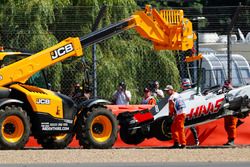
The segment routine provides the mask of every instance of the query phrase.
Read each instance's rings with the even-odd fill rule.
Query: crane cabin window
[[[3,68],[6,66],[7,66],[23,59],[29,56],[30,55],[22,54],[6,54],[0,62],[0,67]]]
[[[45,76],[43,72],[44,71],[40,71],[38,72],[33,75],[27,80],[26,84],[36,86],[38,87],[47,89],[48,87]]]
[[[2,60],[0,60],[0,64],[1,68],[5,68],[4,67],[19,61],[25,58],[26,58],[32,54],[21,54],[13,52],[13,54],[7,54],[2,57]],[[26,84],[35,86],[43,88],[48,88],[45,75],[43,71],[39,71],[33,75],[27,80]]]

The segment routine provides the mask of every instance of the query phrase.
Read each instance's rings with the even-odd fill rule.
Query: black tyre
[[[120,131],[120,137],[123,142],[127,144],[131,144],[135,145],[139,144],[145,140],[145,138],[142,133],[140,129],[138,129],[135,133],[131,134],[131,130],[130,132],[126,127],[121,126]]]
[[[165,120],[161,120],[156,122],[155,123],[151,128],[151,134],[153,134],[153,136],[157,139],[161,141],[167,141],[172,139],[171,130],[171,121],[168,121],[164,119]]]
[[[30,134],[30,122],[26,112],[20,107],[12,106],[6,106],[5,109],[1,109],[0,112],[0,128],[1,126],[0,135],[0,149],[15,149],[15,150],[19,149],[23,149],[25,145],[28,141]]]
[[[38,136],[34,137],[37,139],[38,144],[41,144],[42,147],[46,149],[63,149],[67,147],[71,142],[72,141],[74,136],[73,133],[65,133],[63,134],[51,136]]]
[[[88,111],[88,112],[82,115],[82,117],[78,118],[77,125],[77,139],[79,140],[79,144],[85,148],[101,149],[105,149],[112,148],[117,138],[118,125],[116,117],[111,111],[106,109],[107,108],[100,107],[96,108],[93,108],[92,111]]]

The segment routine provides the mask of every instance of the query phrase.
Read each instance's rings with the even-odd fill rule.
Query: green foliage
[[[112,94],[120,81],[126,81],[128,89],[132,92],[133,99],[132,103],[137,103],[141,101],[141,97],[143,92],[142,89],[148,85],[149,81],[156,80],[160,82],[162,87],[170,83],[174,85],[178,88],[179,84],[178,82],[179,74],[175,63],[172,58],[171,53],[166,51],[158,52],[153,51],[151,44],[135,36],[134,39],[128,41],[123,39],[116,40],[112,40],[106,43],[110,43],[110,48],[108,52],[102,51],[110,55],[102,59],[98,65],[98,74],[102,71],[106,71],[104,72],[110,75],[106,76],[107,75],[100,76],[99,74],[98,81],[99,95],[105,97],[112,97]],[[107,45],[104,46],[107,47]]]
[[[38,42],[43,40],[48,37],[48,28],[49,24],[53,23],[55,19],[54,10],[61,10],[64,6],[69,4],[69,0],[52,0],[42,1],[36,0],[24,1],[8,0],[0,4],[1,10],[1,15],[2,15],[0,25],[2,30],[8,32],[8,34],[2,34],[7,36],[2,38],[7,38],[9,42],[6,45],[14,47],[22,47],[26,48],[30,47],[29,44],[31,40],[34,40],[33,36],[39,33],[39,36],[35,38]],[[44,47],[48,47],[51,43],[50,41],[47,46],[43,43]],[[35,48],[28,48],[31,49],[44,49],[39,47]],[[51,40],[45,40],[44,43],[46,43]],[[50,38],[55,41],[53,43],[57,42],[54,38]],[[43,35],[46,36],[47,37],[43,37]]]
[[[0,14],[0,40],[7,46],[22,48],[26,48],[30,50],[40,50],[49,47],[62,40],[70,36],[82,36],[91,32],[92,26],[100,9],[101,5],[106,4],[107,10],[98,28],[104,27],[128,17],[135,11],[139,9],[134,0],[111,0],[107,1],[103,0],[51,0],[43,1],[33,0],[27,1],[7,0],[0,4],[1,9]],[[143,87],[147,86],[148,82],[152,80],[158,80],[161,84],[162,88],[167,84],[173,84],[177,89],[179,86],[179,73],[176,66],[175,59],[172,52],[166,51],[158,52],[154,51],[151,43],[143,39],[134,31],[130,30],[101,43],[97,45],[97,53],[98,65],[97,69],[98,95],[104,98],[111,98],[112,94],[115,90],[118,83],[123,79],[127,84],[128,88],[132,93],[134,103],[141,101],[142,91]],[[73,58],[58,64],[52,67],[48,68],[48,78],[54,90],[59,90],[67,94],[71,92],[72,86],[76,83],[81,83],[83,80],[83,70],[81,58]],[[84,50],[84,56],[87,61],[91,63],[91,49],[89,48]]]
[[[132,99],[132,103],[136,103],[140,102],[143,94],[143,87],[147,86],[149,81],[155,80],[159,80],[163,87],[167,84],[173,84],[177,89],[179,86],[179,73],[176,67],[175,60],[170,52],[166,51],[158,52],[153,51],[153,48],[151,43],[143,39],[132,30],[125,32],[118,36],[113,37],[107,41],[103,42],[98,49],[101,51],[100,55],[98,54],[98,95],[107,98],[111,98],[113,93],[117,86],[120,81],[125,81],[129,90],[131,91],[133,97]],[[104,22],[103,21],[103,25],[108,24],[111,22],[116,22],[131,15],[137,8],[134,2],[122,1],[116,6],[110,6],[114,4],[109,4],[109,9]],[[106,75],[100,75],[104,73]],[[126,8],[123,6],[127,6]]]
[[[48,0],[44,1],[36,0],[23,1],[13,0],[7,0],[0,4],[1,9],[0,20],[1,39],[6,42],[1,42],[6,46],[17,48],[26,48],[29,50],[41,50],[48,47],[52,46],[58,42],[54,35],[49,32],[49,25],[55,21],[55,10],[60,11],[62,10],[64,6],[69,5],[69,0]],[[53,82],[51,83],[53,88],[60,91],[61,65],[59,64],[49,69],[48,71],[50,78]]]

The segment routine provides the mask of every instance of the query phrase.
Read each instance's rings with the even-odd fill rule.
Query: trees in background
[[[118,21],[131,15],[138,7],[134,0],[112,0],[108,1],[100,0],[50,0],[44,1],[32,0],[28,1],[6,0],[0,4],[1,9],[0,14],[0,43],[4,45],[19,48],[24,48],[28,50],[37,51],[47,48],[64,39],[70,36],[83,36],[91,32],[91,28],[101,5],[106,2],[108,8],[99,28],[104,27]],[[155,52],[150,42],[143,39],[133,30],[129,30],[97,45],[97,68],[98,96],[109,99],[112,95],[119,81],[125,81],[133,96],[133,103],[138,102],[142,94],[143,87],[147,86],[149,81],[154,80],[159,80],[162,85],[173,84],[177,89],[179,86],[179,72],[176,66],[174,55],[169,51]],[[64,93],[69,94],[74,83],[81,83],[83,79],[83,74],[81,60],[80,58],[74,58],[58,64],[48,69],[49,80],[54,90],[59,90]],[[89,47],[84,52],[85,59],[91,64],[91,51]]]
[[[38,51],[49,47],[57,43],[58,41],[54,34],[50,30],[50,25],[55,24],[55,12],[62,13],[63,8],[71,4],[69,0],[48,0],[44,1],[32,0],[27,1],[9,0],[4,0],[0,5],[1,10],[0,11],[0,44],[6,46],[15,48],[19,48],[30,51]],[[61,80],[61,69],[62,71],[61,63],[59,63],[49,69],[48,72],[53,82],[51,82],[52,86],[57,90],[61,90],[60,78]]]

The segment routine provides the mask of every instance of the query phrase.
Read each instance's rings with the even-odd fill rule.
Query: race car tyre
[[[28,141],[30,134],[30,121],[28,116],[26,112],[20,107],[18,107],[13,105],[11,106],[7,106],[3,109],[0,110],[0,125],[1,129],[0,134],[0,149],[15,149],[13,150],[23,149],[25,145]]]
[[[109,110],[105,108],[101,107],[96,107],[98,108],[93,108],[92,111],[89,111],[79,118],[77,122],[77,136],[76,136],[79,141],[79,144],[84,147],[82,148],[93,149],[105,149],[112,148],[117,138],[118,124],[118,122],[115,115]]]
[[[35,136],[39,145],[40,143],[42,147],[46,149],[63,149],[67,147],[71,142],[73,140],[74,134],[72,133],[62,133],[62,134],[50,136]]]
[[[142,143],[145,139],[145,138],[141,132],[142,131],[138,130],[135,133],[131,134],[131,132],[125,127],[121,126],[120,131],[120,137],[123,142],[127,144],[131,144],[136,145]]]
[[[170,126],[171,128],[171,123],[168,121],[164,119],[164,120],[159,121],[155,123],[152,127],[151,132],[152,132],[154,137],[159,140],[162,141],[167,141],[172,139],[171,131]]]

